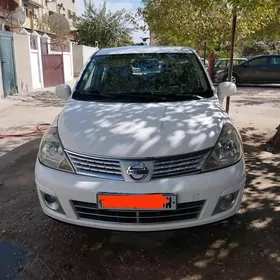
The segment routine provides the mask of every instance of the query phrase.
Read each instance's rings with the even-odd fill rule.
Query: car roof
[[[247,60],[247,58],[233,58],[233,60]],[[229,60],[229,58],[220,58],[222,59],[217,59],[220,60]]]
[[[259,55],[251,57],[251,59],[265,57],[280,57],[280,55],[278,54],[267,54],[263,55]]]
[[[123,47],[107,48],[101,49],[95,54],[96,56],[103,55],[109,55],[126,54],[130,54],[151,53],[192,53],[195,51],[190,48],[186,47],[177,47],[157,46],[129,46],[127,47]]]

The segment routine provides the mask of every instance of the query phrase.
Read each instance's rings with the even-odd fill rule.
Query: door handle
[[[267,70],[267,68],[261,68],[261,70]]]

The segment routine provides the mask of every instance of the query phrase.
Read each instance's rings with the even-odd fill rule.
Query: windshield
[[[99,100],[102,95],[102,99],[122,101],[143,101],[147,102],[160,101],[174,101],[192,99],[196,97],[203,98],[208,98],[214,96],[211,87],[203,68],[196,55],[192,53],[150,53],[146,54],[97,55],[93,57],[86,67],[84,71],[73,95],[73,99]]]

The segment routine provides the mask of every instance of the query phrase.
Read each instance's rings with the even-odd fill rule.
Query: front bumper
[[[237,213],[241,203],[245,184],[245,169],[244,158],[236,164],[227,168],[211,172],[194,175],[172,178],[168,179],[154,180],[147,183],[134,183],[96,178],[67,173],[51,169],[44,166],[37,160],[35,171],[35,179],[41,207],[45,214],[53,218],[64,222],[82,226],[104,229],[126,231],[155,231],[170,230],[197,226],[220,221],[228,218]],[[72,201],[95,204],[98,192],[123,193],[130,194],[169,193],[173,193],[177,194],[177,203],[196,203],[204,200],[205,201],[198,216],[194,219],[190,219],[162,222],[148,223],[128,223],[126,222],[97,220],[82,218],[78,215]],[[221,196],[236,192],[239,191],[235,202],[230,209],[216,215],[212,215],[215,208]],[[47,207],[42,193],[56,196],[61,206],[61,211],[54,211]]]

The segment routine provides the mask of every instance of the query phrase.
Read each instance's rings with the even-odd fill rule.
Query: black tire
[[[242,217],[240,214],[236,214],[226,219],[216,223],[216,226],[224,228],[232,229],[236,229],[242,227],[243,224]]]
[[[235,74],[233,73],[232,75],[233,79],[232,80],[234,81],[231,81],[237,85],[239,84],[239,77]],[[224,81],[228,81],[228,75],[229,74],[225,75],[224,80]]]

